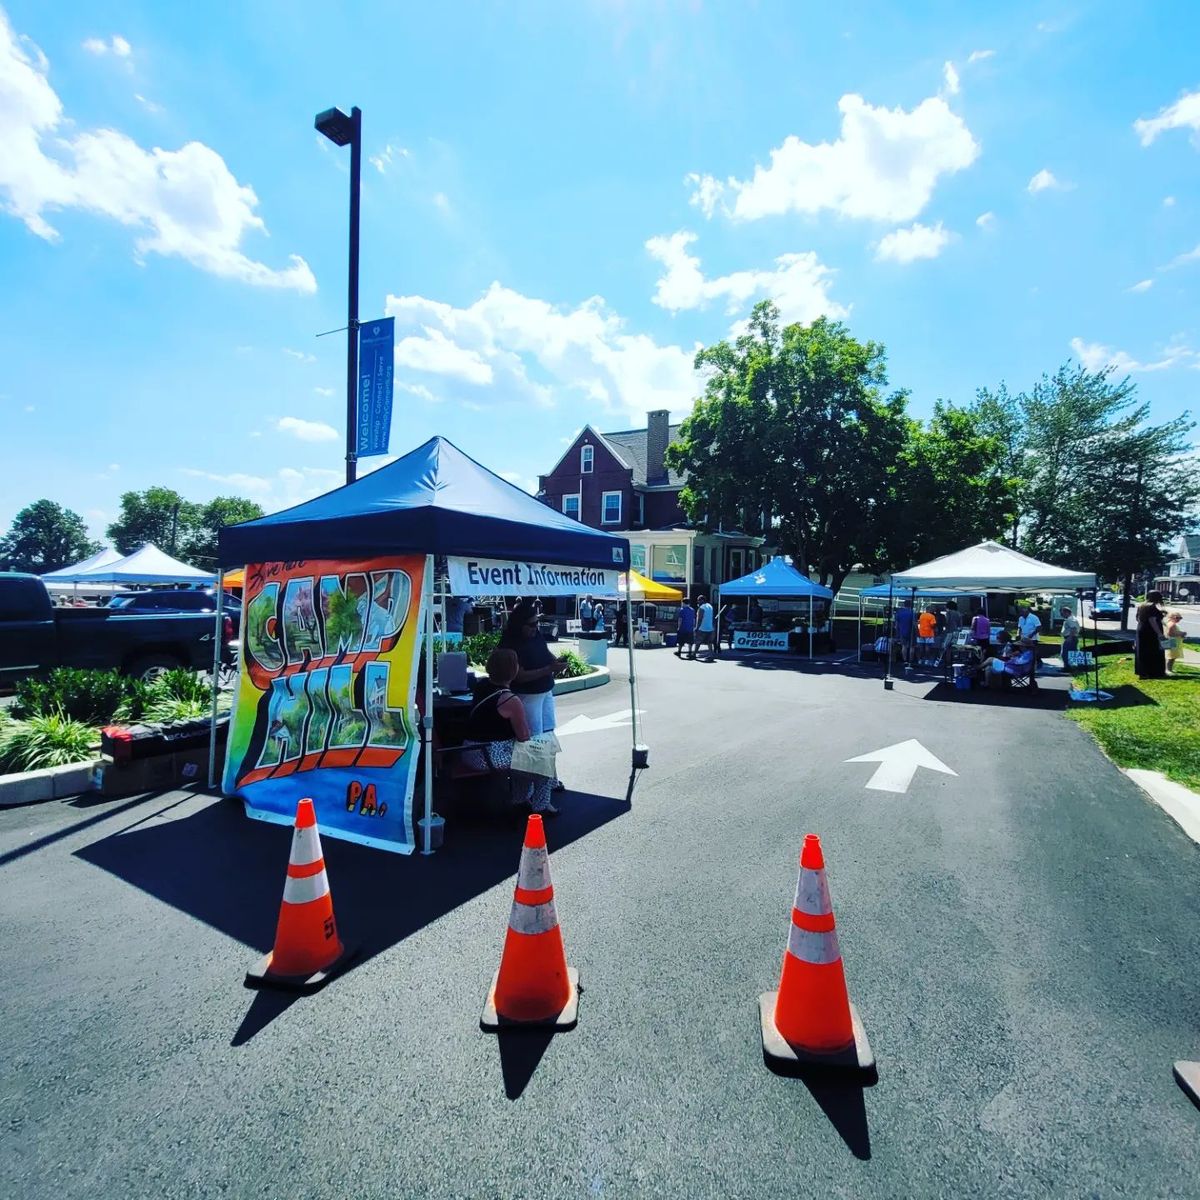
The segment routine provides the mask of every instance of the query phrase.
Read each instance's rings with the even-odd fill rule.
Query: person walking
[[[906,665],[910,664],[912,645],[912,640],[915,618],[911,600],[904,600],[894,615],[894,635],[900,643],[902,659]]]
[[[948,654],[962,628],[962,616],[958,609],[957,601],[949,600],[946,605],[944,613],[944,621],[945,627],[942,654],[943,658]]]
[[[976,604],[972,610],[972,617],[970,625],[971,638],[981,650],[983,658],[987,658],[990,650],[991,640],[991,623],[987,616]]]
[[[709,652],[709,661],[715,661],[717,650],[715,639],[715,618],[712,605],[708,602],[705,596],[701,595],[698,600],[696,631],[692,647],[691,659],[695,659],[697,650],[703,645],[707,645]]]
[[[932,659],[934,642],[936,637],[937,621],[931,605],[927,605],[917,618],[917,633],[919,646],[918,657],[919,664],[928,665]]]
[[[499,647],[512,650],[518,658],[518,670],[511,684],[511,689],[524,707],[530,734],[534,736],[555,730],[556,716],[553,688],[555,679],[563,669],[563,662],[554,656],[539,629],[536,606],[529,600],[522,600],[512,610],[501,636]],[[562,790],[566,786],[556,779],[553,784],[554,791]]]
[[[594,629],[593,606],[592,598],[589,594],[583,600],[580,605],[579,612],[581,627],[584,632],[590,632]]]
[[[1185,632],[1181,626],[1182,618],[1182,613],[1177,610],[1168,612],[1164,627],[1164,636],[1171,641],[1171,646],[1166,652],[1166,662],[1165,669],[1167,675],[1174,675],[1174,664],[1182,660]]]
[[[696,619],[696,613],[689,600],[685,599],[679,610],[677,629],[677,648],[675,653],[676,657],[683,657],[683,650],[692,646],[694,635]]]
[[[1158,591],[1149,591],[1145,602],[1137,607],[1137,631],[1135,643],[1135,672],[1140,679],[1164,678],[1166,674],[1166,661],[1162,643],[1164,636],[1161,607],[1162,597]]]
[[[1065,605],[1060,607],[1060,614],[1063,618],[1061,631],[1062,641],[1062,658],[1064,666],[1070,665],[1068,656],[1078,650],[1081,625],[1070,606]]]
[[[517,654],[510,648],[497,648],[487,657],[487,681],[476,691],[465,733],[462,763],[473,770],[511,771],[513,751],[516,742],[528,741],[531,735],[524,704],[510,688],[520,668]],[[551,802],[551,781],[544,776],[513,772],[514,783],[520,785],[523,793],[516,803],[528,803],[532,811],[553,817],[560,811]]]
[[[1034,644],[1038,642],[1041,625],[1041,621],[1033,611],[1029,603],[1023,602],[1017,605],[1018,619],[1018,627],[1020,640],[1025,643]]]

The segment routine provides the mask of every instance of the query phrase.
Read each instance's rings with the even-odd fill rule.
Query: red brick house
[[[630,538],[632,566],[647,576],[690,589],[735,578],[760,565],[762,540],[737,533],[704,533],[691,526],[680,506],[679,494],[687,478],[667,469],[664,459],[666,448],[678,433],[679,425],[671,425],[668,410],[649,411],[646,428],[602,433],[586,425],[549,473],[540,476],[538,497],[542,502],[595,528],[626,532]]]

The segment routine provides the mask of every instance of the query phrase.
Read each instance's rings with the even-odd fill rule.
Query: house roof
[[[1187,559],[1200,558],[1200,534],[1190,534],[1181,536],[1180,541],[1184,542],[1185,552],[1183,557]]]
[[[604,433],[600,435],[609,449],[633,471],[632,483],[636,487],[647,487],[647,451],[648,429],[643,428]],[[667,476],[667,487],[680,489],[686,482],[686,475],[670,469]],[[668,426],[668,444],[676,439],[681,427],[678,423]]]

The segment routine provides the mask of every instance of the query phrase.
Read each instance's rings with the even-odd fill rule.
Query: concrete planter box
[[[595,667],[590,675],[556,680],[553,689],[555,695],[567,694],[609,684],[611,676],[607,667]]]
[[[17,774],[0,775],[0,808],[54,799],[66,799],[90,790],[94,761],[89,761]]]

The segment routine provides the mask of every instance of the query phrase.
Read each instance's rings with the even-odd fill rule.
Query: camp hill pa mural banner
[[[350,561],[315,560],[253,564],[246,567],[243,602],[240,674],[229,731],[223,789],[244,799],[248,816],[291,824],[300,798],[312,797],[322,833],[407,854],[414,848],[412,800],[419,748],[419,724],[415,709],[415,686],[421,642],[424,556],[396,556]]]

